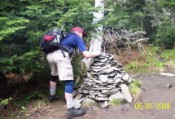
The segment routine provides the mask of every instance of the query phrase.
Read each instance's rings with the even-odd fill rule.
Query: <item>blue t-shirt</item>
[[[86,49],[87,51],[86,46],[82,38],[77,35],[78,34],[73,33],[69,33],[68,36],[61,41],[61,44],[67,47],[69,50],[70,51],[75,50],[73,49],[78,48],[80,52],[86,51]]]

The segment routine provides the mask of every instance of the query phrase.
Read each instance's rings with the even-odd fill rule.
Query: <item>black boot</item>
[[[71,108],[69,109],[68,110],[68,119],[72,119],[71,118],[83,116],[85,113],[86,115],[86,110],[82,108],[79,109]]]
[[[53,102],[61,99],[61,97],[57,95],[52,95],[48,97],[49,102]]]

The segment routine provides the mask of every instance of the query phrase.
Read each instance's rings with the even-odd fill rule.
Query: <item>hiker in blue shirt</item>
[[[68,52],[64,51],[62,51],[59,49],[55,51],[48,53],[46,56],[48,62],[51,70],[50,89],[50,94],[49,98],[48,98],[50,102],[52,102],[56,100],[59,100],[59,96],[56,95],[56,89],[57,81],[63,81],[65,85],[65,96],[68,112],[68,117],[71,118],[81,116],[85,114],[86,113],[85,109],[81,108],[82,109],[76,109],[74,108],[73,97],[73,89],[74,85],[73,72],[71,62],[69,56],[69,55],[73,53],[75,48],[78,48],[85,58],[92,58],[100,55],[101,53],[100,51],[92,52],[87,51],[86,46],[82,38],[86,36],[86,33],[79,27],[75,27],[71,29],[71,32],[66,38],[61,41],[61,45],[62,45],[68,49]],[[64,56],[63,54],[62,52],[64,52]]]
[[[85,44],[82,38],[80,38],[77,34],[73,33],[69,33],[65,39],[64,37],[64,41],[63,39],[61,43],[62,45],[67,47],[70,54],[73,54],[74,53],[74,49],[78,47],[78,48],[80,52],[87,51]]]

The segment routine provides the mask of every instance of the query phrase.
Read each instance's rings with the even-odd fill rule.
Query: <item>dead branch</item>
[[[104,34],[104,40],[102,45],[103,49],[103,52],[105,48],[105,52],[111,53],[115,53],[112,51],[116,50],[121,53],[122,51],[130,49],[143,50],[144,52],[144,49],[142,43],[147,42],[149,38],[145,38],[144,35],[147,33],[144,31],[139,31],[133,32],[130,30],[131,31],[125,30],[127,29],[120,31],[122,32],[117,32],[113,30],[109,29],[111,30],[106,30]]]

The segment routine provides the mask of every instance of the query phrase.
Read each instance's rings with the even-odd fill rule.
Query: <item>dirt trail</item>
[[[139,98],[134,100],[132,103],[128,103],[117,106],[110,107],[105,109],[101,109],[97,107],[92,107],[88,108],[88,110],[87,114],[82,117],[76,118],[77,119],[175,119],[175,76],[170,77],[168,76],[163,76],[158,73],[156,74],[143,74],[136,77],[136,79],[140,80],[142,82],[141,89],[142,87],[142,92]],[[65,102],[63,101],[59,101],[51,104],[49,104],[43,108],[40,109],[35,111],[32,115],[25,117],[28,119],[67,119]],[[170,72],[175,74],[175,70],[170,70],[172,71]]]

